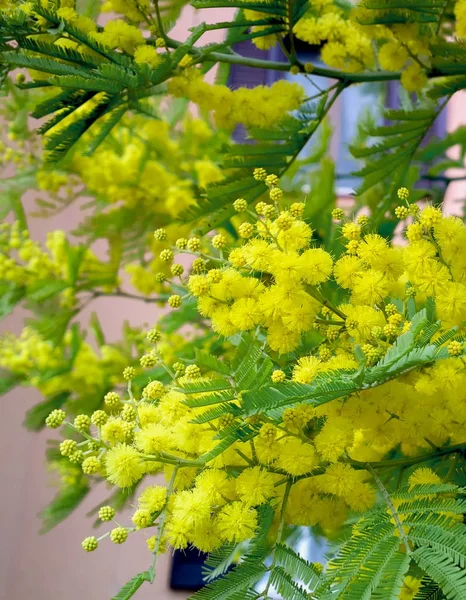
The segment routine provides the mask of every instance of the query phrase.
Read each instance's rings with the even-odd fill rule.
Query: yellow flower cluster
[[[203,390],[203,385],[217,382],[214,374],[193,364],[166,366],[174,380],[168,384],[153,380],[136,397],[129,381],[129,400],[122,403],[108,395],[105,411],[96,411],[91,418],[91,434],[78,449],[74,440],[64,440],[60,451],[89,474],[99,473],[112,484],[123,488],[133,486],[147,475],[164,472],[169,487],[149,486],[141,492],[131,526],[107,533],[115,543],[121,543],[133,530],[158,526],[158,535],[147,540],[150,551],[161,552],[167,545],[181,550],[190,544],[207,553],[226,542],[238,543],[250,539],[258,527],[260,506],[270,504],[285,524],[317,527],[329,537],[336,532],[351,512],[362,513],[376,502],[375,480],[366,465],[376,464],[391,452],[398,451],[402,457],[416,457],[415,464],[433,448],[463,443],[466,420],[466,376],[462,335],[466,320],[465,265],[466,227],[458,218],[444,217],[438,209],[427,205],[407,228],[408,245],[391,248],[379,234],[362,232],[371,220],[344,221],[340,233],[347,243],[347,252],[335,260],[328,252],[312,243],[312,229],[302,218],[305,205],[296,202],[280,211],[278,205],[260,202],[255,213],[245,207],[250,220],[240,225],[244,240],[230,249],[231,240],[222,232],[212,237],[183,239],[161,252],[169,264],[179,248],[198,254],[186,284],[188,292],[197,299],[199,313],[210,320],[213,329],[227,339],[240,333],[269,354],[274,364],[270,384],[277,393],[289,386],[309,386],[327,374],[356,373],[363,350],[366,366],[380,362],[403,333],[411,331],[411,314],[425,305],[427,297],[435,298],[439,326],[434,336],[447,351],[445,359],[362,389],[324,404],[296,403],[271,419],[260,413],[246,419],[254,434],[245,442],[238,438],[222,448],[218,441],[234,428],[243,405],[243,393],[233,390],[233,397]],[[440,481],[436,473],[421,467],[410,476],[410,486]],[[157,347],[140,360],[144,367],[163,360],[158,354],[159,334],[152,329],[147,338]],[[270,196],[280,197],[277,177],[257,169],[255,176],[267,182]],[[310,351],[303,337],[312,333],[320,340]],[[328,299],[330,286],[340,288],[336,305]],[[454,325],[458,328],[455,339],[440,337]],[[90,552],[97,545],[87,537],[83,547]],[[54,415],[49,423],[58,426],[65,415]],[[79,432],[86,420],[77,418],[73,427]],[[211,404],[222,403],[223,411],[212,412]],[[166,242],[164,231],[156,231],[156,238]]]
[[[330,0],[313,7],[295,25],[293,31],[298,38],[312,45],[323,45],[321,53],[322,60],[331,67],[348,72],[356,72],[374,68],[378,60],[382,69],[389,71],[402,71],[401,82],[408,92],[416,92],[424,88],[427,83],[426,70],[430,63],[431,55],[429,44],[431,34],[428,29],[420,30],[417,23],[368,26],[361,25],[357,20],[358,16],[366,16],[363,7],[359,7],[349,16]],[[460,2],[455,9],[457,13],[461,13]],[[457,27],[461,27],[459,15]]]
[[[213,158],[217,147],[217,136],[206,122],[187,116],[175,133],[166,120],[151,120],[136,116],[125,119],[115,132],[119,140],[118,151],[113,143],[104,143],[90,159],[77,153],[73,157],[72,170],[78,174],[90,192],[112,204],[122,203],[128,207],[138,208],[138,214],[148,211],[157,213],[157,223],[162,224],[161,213],[166,217],[175,217],[195,204],[196,185],[203,187],[222,178],[222,173],[216,166]]]
[[[187,97],[205,111],[213,111],[215,121],[218,127],[230,129],[239,123],[249,127],[268,128],[276,125],[286,116],[287,112],[298,109],[304,99],[304,90],[297,84],[282,80],[275,83],[269,87],[263,86],[257,86],[253,88],[240,88],[233,90],[221,85],[213,85],[204,81],[198,69],[188,69],[182,74],[171,79],[168,84],[169,92],[177,97]]]

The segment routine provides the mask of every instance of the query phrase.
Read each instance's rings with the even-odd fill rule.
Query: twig
[[[398,530],[401,538],[405,546],[407,554],[410,555],[411,551],[407,537],[404,531],[403,526],[400,520],[396,509],[391,500],[390,495],[375,471],[371,466],[370,463],[366,463],[367,469],[369,470],[377,484],[392,515]]]

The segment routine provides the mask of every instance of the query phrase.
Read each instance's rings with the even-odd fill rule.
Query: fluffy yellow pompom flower
[[[158,452],[170,449],[173,444],[170,432],[163,426],[157,423],[151,423],[144,428],[136,432],[135,437],[135,446],[141,451],[147,454],[154,454]]]
[[[294,368],[292,378],[294,382],[301,383],[310,383],[317,375],[322,369],[322,363],[320,359],[314,356],[309,356],[300,358]]]
[[[421,68],[419,64],[414,62],[407,66],[402,73],[401,78],[401,83],[406,90],[411,93],[420,91],[427,85],[428,79],[425,71]]]
[[[448,322],[459,323],[466,320],[466,286],[460,283],[450,283],[445,282],[436,298],[436,306],[439,317]]]
[[[146,64],[154,68],[158,66],[162,61],[162,59],[160,55],[154,47],[146,45],[140,45],[136,50],[134,54],[134,59],[137,64]]]
[[[119,48],[129,53],[133,53],[136,47],[144,43],[144,39],[141,31],[135,27],[134,27],[120,19],[110,21],[105,25],[103,33],[99,34],[99,36],[104,44],[112,48]]]
[[[196,479],[196,486],[212,504],[218,504],[222,505],[226,502],[225,497],[231,497],[234,486],[234,481],[230,481],[225,471],[218,469],[207,469],[198,475]]]
[[[343,418],[336,418],[334,417],[325,423],[323,427],[314,440],[316,449],[322,458],[327,461],[334,462],[338,460],[349,446],[353,443],[354,435],[354,428],[352,422]]]
[[[331,255],[320,248],[306,250],[299,258],[298,261],[301,268],[302,278],[308,283],[312,285],[316,285],[324,282],[330,277],[333,266],[333,261]]]
[[[403,580],[403,586],[400,592],[399,596],[399,600],[413,600],[417,595],[421,587],[421,580],[411,576],[406,576]]]
[[[111,417],[101,428],[102,437],[103,441],[111,445],[115,445],[119,443],[124,441],[126,437],[126,432],[125,423],[122,419],[118,418]]]
[[[384,70],[393,71],[397,71],[402,69],[406,63],[409,57],[407,50],[396,40],[392,40],[385,44],[380,48],[378,56],[380,65]]]
[[[389,289],[387,280],[381,271],[372,270],[365,273],[354,282],[352,299],[355,304],[364,304],[369,305],[381,303],[386,297]]]
[[[422,467],[415,470],[410,476],[408,480],[410,487],[418,485],[431,484],[438,484],[442,483],[441,478],[431,469],[426,467]]]
[[[157,513],[161,511],[165,504],[167,497],[167,488],[160,486],[155,485],[147,487],[143,490],[138,499],[138,504],[139,508],[149,511],[151,513]]]
[[[299,439],[294,437],[290,438],[287,437],[280,440],[280,454],[276,462],[277,466],[291,475],[298,476],[312,471],[317,466],[318,462],[317,456],[314,447],[310,444],[304,443]]]
[[[112,483],[121,488],[129,487],[141,479],[144,472],[144,465],[137,450],[130,446],[125,444],[121,444],[107,451],[105,462],[107,473],[107,479]]]
[[[358,257],[345,255],[336,262],[334,266],[334,276],[337,283],[342,287],[346,289],[352,289],[356,282],[363,272],[363,263]]]
[[[252,508],[240,501],[235,501],[222,508],[218,515],[218,528],[222,539],[228,542],[241,542],[251,538],[256,530],[258,522],[257,512]]]
[[[241,500],[246,504],[250,506],[255,506],[263,504],[268,500],[275,495],[275,489],[274,487],[275,479],[272,474],[258,466],[246,469],[240,474],[236,480],[236,490]]]
[[[342,463],[334,463],[328,467],[323,475],[318,476],[318,484],[321,491],[325,493],[330,493],[345,498],[349,496],[354,488],[361,480],[360,472],[357,471],[349,465]]]

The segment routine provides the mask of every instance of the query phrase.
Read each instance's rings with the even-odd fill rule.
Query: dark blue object
[[[182,551],[175,551],[173,556],[170,583],[171,589],[180,590],[196,591],[204,587],[205,583],[202,574],[202,568],[208,554],[203,553],[196,549],[187,549]]]

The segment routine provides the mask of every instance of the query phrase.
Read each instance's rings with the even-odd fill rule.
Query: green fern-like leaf
[[[134,595],[146,581],[150,581],[150,575],[148,571],[144,571],[146,572],[139,573],[126,583],[116,595],[112,597],[112,600],[128,600],[134,596]]]
[[[434,550],[428,547],[420,547],[413,552],[412,557],[421,568],[441,587],[442,591],[448,600],[463,600],[466,596],[466,570],[458,566],[449,555],[442,552]]]
[[[356,193],[361,194],[381,182],[388,182],[389,197],[393,196],[401,181],[406,168],[411,162],[417,150],[436,117],[438,113],[437,109],[416,109],[416,111],[392,110],[385,111],[384,118],[394,123],[389,125],[376,127],[371,127],[367,133],[372,137],[382,140],[371,146],[363,148],[351,146],[350,150],[354,157],[365,161],[365,166],[353,174],[358,177],[362,177],[363,181]],[[379,206],[379,212],[384,213],[387,208],[386,204]]]

